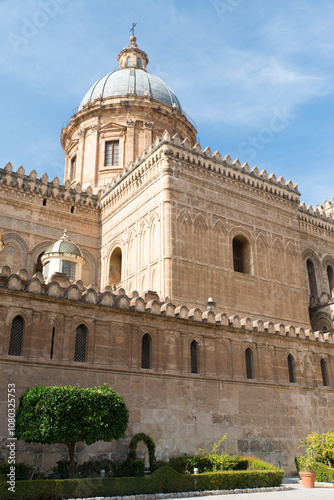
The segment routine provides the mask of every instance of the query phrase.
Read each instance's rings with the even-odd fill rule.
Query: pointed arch
[[[180,257],[188,259],[192,258],[192,244],[193,234],[192,236],[193,227],[192,220],[190,214],[186,209],[182,209],[179,213],[176,219],[177,220],[176,229],[176,252]]]
[[[211,262],[215,265],[220,267],[224,267],[224,256],[226,259],[228,242],[227,235],[227,231],[225,225],[222,220],[217,220],[214,225],[212,231],[213,245],[211,245]]]
[[[108,285],[112,286],[117,284],[122,281],[122,252],[120,247],[116,246],[113,250],[111,254],[109,259],[108,274]]]
[[[136,237],[136,233],[134,229],[133,228],[130,232],[128,239],[127,246],[127,275],[131,275],[135,273],[137,269],[137,252],[136,243],[137,239]]]
[[[264,347],[263,358],[263,368],[262,366],[263,374],[263,378],[266,380],[270,380],[270,381],[274,380],[274,354],[272,349],[268,347]]]
[[[166,369],[169,370],[176,370],[178,367],[178,361],[179,345],[177,340],[174,335],[169,335],[166,340]]]
[[[288,255],[292,255],[294,257],[298,256],[297,255],[297,251],[295,245],[290,241],[289,241],[286,246],[286,252]]]
[[[203,232],[208,230],[208,226],[202,214],[197,214],[194,220],[194,228],[198,228]]]
[[[113,363],[117,365],[127,365],[127,353],[129,352],[128,345],[129,340],[128,337],[128,333],[124,328],[117,325],[113,330],[112,333],[114,347],[113,352]]]
[[[192,219],[190,214],[188,210],[184,209],[182,209],[178,214],[176,218],[177,223],[179,224],[183,224],[188,226],[192,226]]]
[[[149,225],[146,219],[143,219],[141,224],[140,237],[140,266],[141,268],[149,264],[150,260],[150,230]]]
[[[223,234],[225,237],[227,234],[227,230],[225,225],[223,221],[219,219],[215,222],[213,227],[213,231],[219,234]]]
[[[161,249],[160,240],[160,220],[156,214],[155,214],[151,217],[150,226],[150,250],[151,262],[154,262],[159,259],[160,255],[160,247]]]
[[[218,369],[220,374],[227,376],[231,376],[231,354],[229,345],[226,342],[222,341],[219,343],[218,362]]]

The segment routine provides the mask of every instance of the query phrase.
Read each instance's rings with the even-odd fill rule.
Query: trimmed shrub
[[[316,481],[321,482],[327,482],[334,483],[334,468],[331,468],[328,466],[319,462],[316,462]],[[303,457],[296,457],[295,460],[296,468],[299,473],[300,470],[300,462]]]
[[[180,456],[170,458],[169,465],[181,474],[192,474],[195,468],[197,468],[199,473],[209,472],[213,471],[213,464],[211,459],[206,455],[182,455]],[[219,462],[216,463],[217,470],[246,470],[248,466],[248,460],[243,457],[239,457],[235,455],[224,455]]]
[[[16,485],[15,493],[8,491],[6,482],[0,483],[0,499],[5,500],[36,500],[51,497],[55,500],[63,498],[77,498],[103,496],[126,496],[138,494],[151,494],[158,493],[232,489],[278,486],[282,483],[283,471],[278,469],[274,470],[250,471],[227,471],[193,475],[182,475],[170,467],[161,467],[149,477],[132,477],[122,478],[50,480],[18,481]]]
[[[15,467],[15,476],[16,480],[27,480],[31,478],[35,469],[34,467],[23,462],[18,462],[14,464],[9,464],[6,462],[2,462],[4,463],[0,463],[0,475],[2,479],[6,479],[7,481],[7,475],[10,471],[10,467],[16,466]]]

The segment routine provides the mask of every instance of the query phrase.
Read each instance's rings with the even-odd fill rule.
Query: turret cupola
[[[71,242],[67,235],[67,231],[65,230],[62,238],[50,246],[45,252],[40,262],[43,264],[43,272],[45,281],[48,282],[52,280],[52,276],[56,273],[66,274],[70,281],[73,282],[81,279],[82,267],[85,261],[79,248],[75,243]]]
[[[149,61],[147,55],[144,51],[139,49],[137,44],[135,36],[131,36],[129,45],[121,51],[117,58],[119,65],[119,69],[132,68],[137,68],[146,71],[146,67]]]

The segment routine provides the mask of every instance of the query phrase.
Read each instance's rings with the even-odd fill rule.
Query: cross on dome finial
[[[65,240],[68,241],[69,239],[67,235],[67,229],[64,229],[64,233],[62,237],[61,236],[61,240]]]
[[[133,23],[132,25],[132,29],[131,27],[130,32],[132,32],[132,36],[134,36],[134,29],[137,24],[138,23]]]
[[[135,41],[136,43],[136,37],[134,35],[134,29],[137,24],[138,23],[132,23],[132,29],[131,27],[130,32],[132,32],[132,34],[130,38],[130,44],[129,46],[133,45],[136,46]]]

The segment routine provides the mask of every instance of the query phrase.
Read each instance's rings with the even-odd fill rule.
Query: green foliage
[[[15,479],[18,480],[26,480],[30,479],[36,474],[35,469],[34,467],[30,465],[23,462],[18,462],[13,464],[9,464],[6,462],[2,462],[4,463],[0,463],[0,475],[1,477],[6,479],[7,481],[7,475],[10,471],[10,467],[16,466],[15,467]]]
[[[37,386],[27,391],[21,396],[16,416],[15,436],[29,443],[33,442],[45,444],[62,443],[67,445],[70,453],[70,477],[74,477],[74,457],[75,443],[80,441],[91,444],[99,440],[110,441],[124,437],[128,421],[128,410],[121,396],[105,385],[100,387],[86,388],[71,386],[55,386],[51,387]]]
[[[155,470],[155,465],[156,461],[155,456],[155,445],[151,437],[143,433],[138,433],[132,437],[129,447],[129,451],[127,460],[130,462],[136,460],[136,452],[139,441],[143,441],[146,445],[148,450],[149,458],[150,470],[153,471]]]
[[[203,457],[208,460],[211,465],[210,469],[206,469],[214,471],[219,470],[224,470],[224,461],[228,455],[229,449],[218,451],[223,445],[224,441],[226,440],[227,434],[225,434],[219,441],[218,443],[214,443],[211,447],[211,451],[209,452],[199,448],[199,452],[201,452]]]
[[[311,434],[307,435],[306,439],[301,439],[302,445],[299,447],[305,447],[307,456],[312,456],[319,462],[326,464],[330,467],[334,467],[334,432],[328,432],[320,435],[314,432]]]
[[[319,462],[315,462],[315,465],[313,470],[316,472],[316,481],[323,482],[329,482],[334,483],[334,468],[332,468],[324,464]],[[303,459],[306,457],[296,457],[295,460],[296,468],[298,472],[300,471],[304,471],[303,464]]]
[[[16,483],[16,493],[8,492],[6,483],[0,483],[0,499],[5,500],[34,500],[51,497],[55,500],[62,498],[75,498],[123,496],[142,494],[151,494],[158,493],[215,490],[276,486],[280,485],[283,477],[283,471],[278,469],[266,471],[232,471],[216,472],[194,475],[180,475],[173,469],[169,467],[161,467],[149,477],[139,477],[92,479],[88,479],[20,481]]]
[[[247,461],[248,465],[247,469],[249,470],[253,470],[276,471],[280,470],[275,466],[262,460],[251,457],[244,456],[243,459]]]
[[[123,461],[119,460],[112,461],[107,459],[101,460],[91,460],[77,466],[76,470],[78,478],[99,478],[101,469],[105,469],[105,477],[140,477],[145,476],[145,465],[144,460],[133,460],[129,461],[127,460]]]
[[[181,474],[192,474],[195,468],[197,468],[199,473],[212,472],[214,465],[211,457],[204,454],[200,455],[196,454],[197,455],[183,455],[170,458],[169,462],[169,466],[173,468]],[[248,461],[242,457],[234,455],[221,454],[218,461],[216,458],[215,465],[218,470],[246,470],[248,466]]]
[[[128,421],[128,411],[121,396],[105,385],[100,387],[85,388],[70,386],[55,386],[51,387],[37,386],[29,390],[21,396],[16,416],[16,423],[15,434],[18,439],[22,439],[28,443],[33,442],[46,444],[59,443],[73,443],[81,441],[91,444],[99,440],[110,441],[124,437]]]

